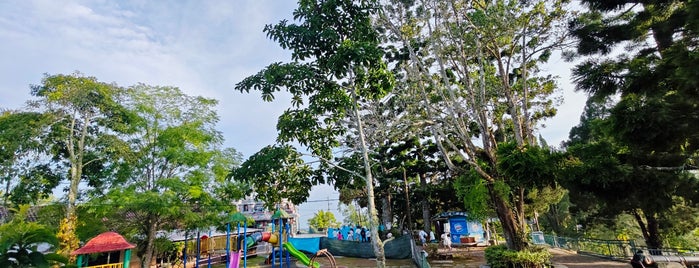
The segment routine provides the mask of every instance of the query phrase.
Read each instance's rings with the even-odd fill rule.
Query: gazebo
[[[77,255],[77,267],[102,268],[128,268],[129,266],[131,254],[131,249],[135,248],[135,245],[127,242],[122,236],[115,232],[105,232],[91,239],[82,247],[72,252],[71,255]],[[87,255],[101,253],[96,260],[90,261]]]

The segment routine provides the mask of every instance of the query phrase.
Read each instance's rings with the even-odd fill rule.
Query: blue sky
[[[277,0],[252,0],[160,1],[138,0],[116,1],[37,0],[15,1],[0,1],[0,90],[0,108],[20,108],[30,97],[29,85],[38,84],[45,73],[51,74],[80,72],[106,82],[115,82],[123,87],[142,82],[149,85],[176,86],[188,94],[218,99],[219,129],[224,133],[226,147],[234,147],[248,157],[267,145],[274,143],[276,135],[276,119],[289,104],[283,95],[273,103],[262,102],[258,94],[241,94],[233,90],[234,85],[245,77],[255,73],[268,64],[277,61],[289,61],[290,56],[262,33],[264,25],[290,18],[297,1]],[[585,99],[584,95],[573,92],[569,80],[570,66],[559,59],[546,66],[546,71],[559,76],[564,100],[557,116],[546,122],[541,134],[554,146],[565,139],[570,128],[577,124]],[[337,199],[337,193],[327,186],[314,188],[310,200]],[[327,208],[327,203],[320,202],[301,205],[300,210],[305,219],[318,209]]]

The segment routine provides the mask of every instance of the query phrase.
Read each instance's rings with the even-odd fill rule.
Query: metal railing
[[[88,266],[85,268],[123,268],[123,262],[119,262],[121,263],[101,264],[103,265]]]
[[[571,250],[578,252],[614,259],[618,259],[625,260],[630,259],[637,250],[641,250],[648,255],[668,256],[699,257],[699,251],[690,249],[671,248],[655,249],[650,249],[644,246],[639,246],[632,240],[607,240],[583,238],[571,238],[552,235],[544,235],[544,239],[545,243],[551,246]]]
[[[607,240],[583,238],[571,238],[552,235],[544,235],[544,239],[545,243],[551,246],[584,253],[615,259],[630,259],[637,248],[633,240]]]

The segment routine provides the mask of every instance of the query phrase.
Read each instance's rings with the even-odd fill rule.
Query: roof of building
[[[126,249],[130,249],[135,248],[135,245],[127,242],[122,236],[115,232],[105,232],[91,239],[82,247],[72,252],[71,255],[77,255],[97,253],[105,252],[118,251]]]
[[[432,220],[445,219],[453,217],[468,217],[468,213],[459,211],[454,211],[450,212],[444,212],[439,214],[432,217]]]

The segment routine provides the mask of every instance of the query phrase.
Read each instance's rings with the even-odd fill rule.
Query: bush
[[[485,251],[485,257],[490,267],[495,268],[541,268],[546,267],[550,263],[551,255],[545,247],[531,247],[522,251],[514,251],[508,249],[503,245],[502,245],[488,247]]]
[[[438,252],[439,244],[433,243],[428,243],[423,249],[427,252],[428,256],[432,257],[436,257]]]

